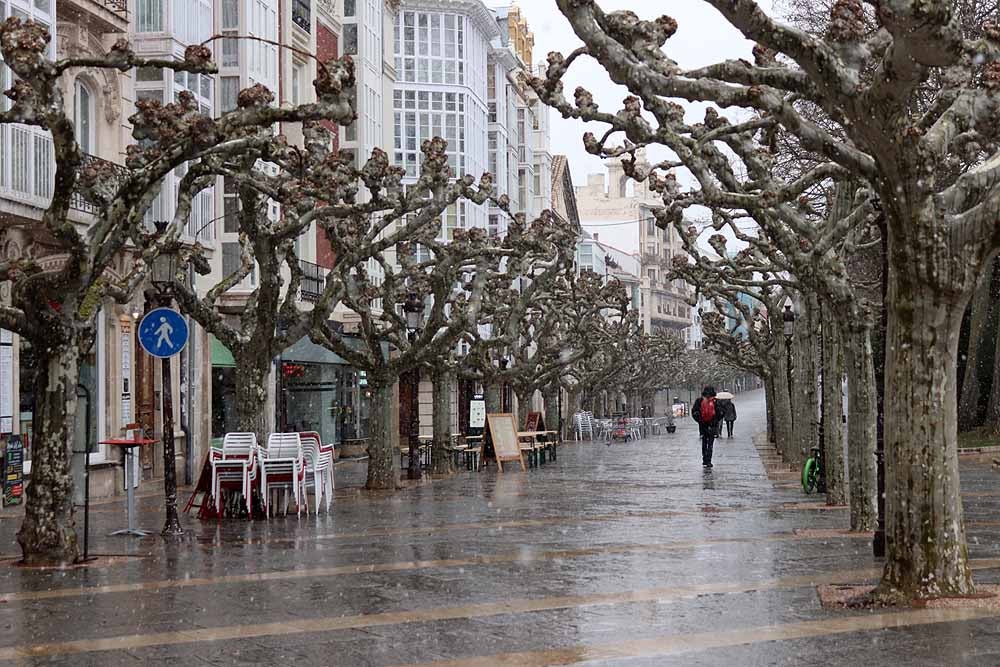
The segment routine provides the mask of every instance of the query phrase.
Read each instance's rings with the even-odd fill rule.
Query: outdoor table
[[[129,535],[143,537],[149,535],[149,531],[139,530],[135,525],[135,508],[134,487],[132,476],[134,465],[133,457],[135,456],[134,448],[154,444],[158,440],[146,438],[116,438],[103,441],[99,443],[123,448],[123,458],[125,470],[124,474],[126,488],[127,528],[111,532],[110,536]]]

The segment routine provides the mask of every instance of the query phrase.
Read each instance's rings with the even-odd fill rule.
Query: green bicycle
[[[802,483],[803,489],[806,494],[812,494],[817,490],[819,483],[820,459],[820,448],[815,446],[811,448],[810,454],[805,461],[802,471]]]

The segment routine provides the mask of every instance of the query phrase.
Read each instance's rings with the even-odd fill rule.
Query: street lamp
[[[177,509],[177,485],[175,464],[174,429],[170,357],[164,357],[161,361],[161,384],[163,424],[164,491],[165,495],[165,521],[161,534],[175,536],[183,534]],[[157,306],[167,308],[172,307],[171,286],[178,267],[178,259],[175,252],[162,252],[154,258],[151,270],[150,279],[157,293]],[[165,232],[167,222],[156,222],[156,228],[159,235]]]
[[[418,398],[419,388],[419,367],[414,367],[410,374],[410,421],[408,479],[415,480],[420,478],[421,474],[420,465],[417,455],[419,448],[419,402]],[[410,292],[402,306],[405,318],[409,341],[414,344],[423,327],[425,306],[424,302],[416,292]]]

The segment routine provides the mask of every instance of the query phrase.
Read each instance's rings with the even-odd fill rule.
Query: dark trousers
[[[701,436],[702,442],[702,450],[703,466],[712,463],[713,448],[715,437],[714,432],[705,433],[703,432]]]
[[[727,432],[727,437],[729,438],[733,437],[733,427],[734,421],[730,421],[728,420],[724,423],[726,424]]]

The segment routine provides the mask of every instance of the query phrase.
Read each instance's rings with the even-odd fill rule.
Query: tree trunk
[[[502,406],[501,387],[500,383],[492,383],[487,386],[485,392],[485,397],[486,409],[488,414],[496,414],[502,412]]]
[[[263,446],[267,444],[268,431],[267,416],[267,380],[272,361],[269,356],[253,354],[238,354],[233,356],[236,362],[235,373],[235,393],[237,428],[240,432],[255,433],[259,445]]]
[[[561,390],[558,384],[553,383],[547,386],[543,391],[544,419],[546,430],[556,431],[560,431],[560,421],[561,417],[559,409],[559,393]]]
[[[516,418],[516,422],[521,429],[526,426],[528,414],[531,410],[531,399],[534,394],[534,390],[524,392],[515,392],[517,401]]]
[[[76,418],[80,354],[76,341],[49,346],[41,344],[34,346],[38,354],[34,394],[35,402],[32,425],[33,433],[31,478],[26,490],[25,516],[17,536],[22,551],[24,563],[28,565],[62,565],[73,563],[79,556],[78,542],[74,524],[73,483],[71,472],[72,444]]]
[[[958,428],[960,432],[971,430],[980,425],[982,417],[980,406],[982,387],[982,378],[989,370],[981,367],[985,362],[979,353],[984,341],[990,307],[990,300],[992,284],[992,270],[983,273],[976,288],[971,306],[969,334],[965,368],[962,378],[958,412]]]
[[[777,449],[777,435],[775,425],[775,384],[773,380],[769,378],[764,379],[765,398],[766,420],[768,443]]]
[[[847,503],[847,497],[844,450],[843,405],[842,385],[844,368],[840,333],[835,323],[828,318],[824,318],[822,327],[824,356],[823,381],[824,468],[827,492],[826,501],[828,505],[843,505]],[[823,311],[824,315],[830,314],[830,310],[824,306]]]
[[[577,437],[575,425],[573,420],[576,413],[580,411],[581,399],[581,394],[578,388],[568,390],[566,404],[564,408],[567,416],[565,426],[567,440],[575,441]]]
[[[995,343],[995,353],[991,391],[987,409],[986,420],[986,425],[993,434],[1000,434],[1000,335],[997,335]]]
[[[433,474],[446,475],[453,473],[452,459],[449,445],[451,440],[451,399],[452,387],[451,376],[447,368],[443,365],[437,365],[432,372],[432,394],[433,410],[432,417],[433,433],[432,456],[432,470]]]
[[[393,402],[393,385],[396,378],[374,376],[369,372],[369,388],[371,392],[371,413],[369,425],[368,464],[366,488],[373,490],[394,490],[400,487],[398,459],[393,443],[391,430]]]
[[[866,328],[852,328],[847,334],[847,343],[845,350],[848,378],[848,460],[849,470],[851,530],[863,532],[874,531],[877,521],[877,472],[875,455],[877,419],[877,407],[875,391],[875,378],[870,333],[870,329]]]
[[[795,323],[795,337],[793,341],[793,385],[791,390],[793,419],[793,435],[795,446],[790,449],[791,461],[798,465],[802,463],[810,448],[818,443],[817,419],[819,410],[817,384],[818,375],[816,353],[816,326],[817,314],[812,306],[814,299],[805,297],[801,313]]]
[[[793,438],[793,420],[790,397],[790,389],[788,379],[788,366],[783,344],[778,356],[776,367],[772,375],[774,386],[774,424],[776,439],[776,446],[786,462],[792,462],[798,458],[791,453],[794,447]]]
[[[969,565],[959,481],[957,442],[956,370],[960,317],[966,301],[913,275],[909,265],[903,271],[894,266],[889,275],[885,426],[886,531],[887,561],[878,593],[883,598],[898,601],[944,595],[963,595],[975,592]]]

